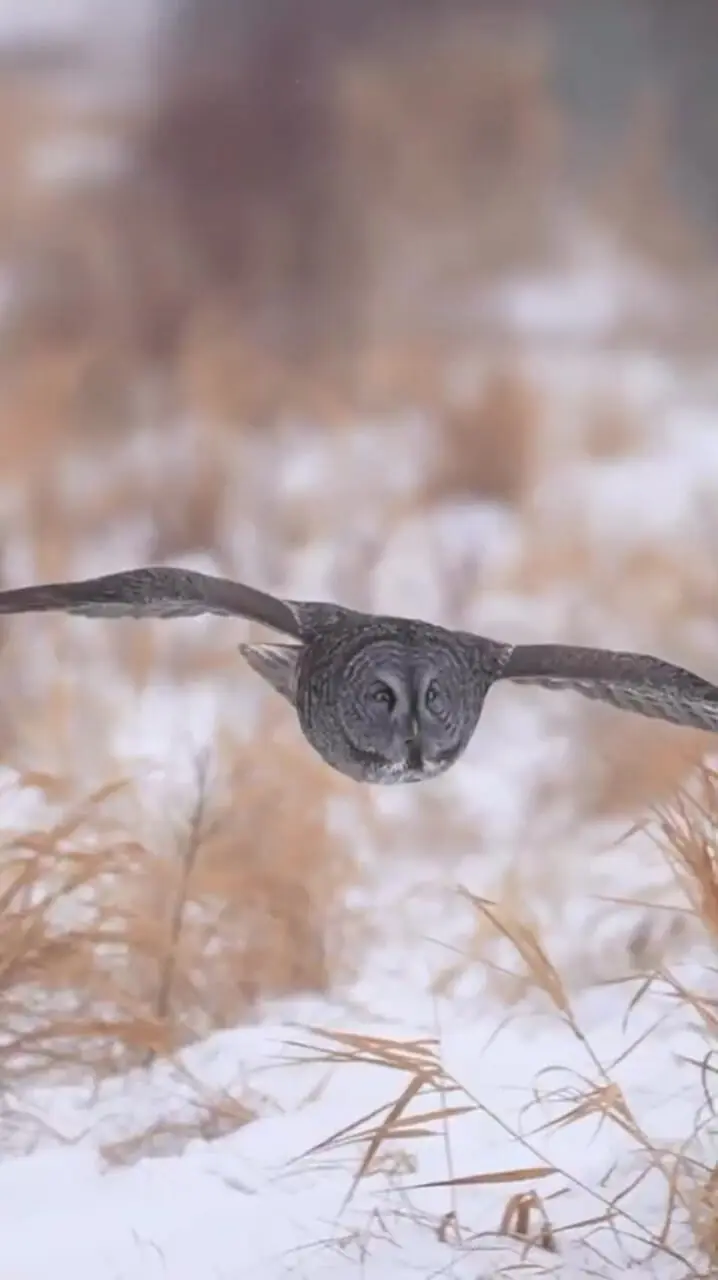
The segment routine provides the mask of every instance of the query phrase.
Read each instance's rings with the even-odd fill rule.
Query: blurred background
[[[645,648],[716,677],[718,206],[718,11],[713,0],[441,0],[126,0],[121,4],[0,2],[0,579],[3,587],[166,561],[243,578],[269,590],[422,616],[509,639],[568,640]],[[434,903],[457,877],[499,898],[521,897],[559,924],[615,862],[587,857],[671,795],[710,744],[708,739],[539,692],[493,694],[467,760],[442,782],[398,796],[366,795],[314,764],[289,717],[241,667],[235,650],[248,628],[214,620],[142,624],[6,619],[0,638],[0,727],[8,865],[26,875],[39,858],[57,901],[81,896],[98,930],[112,913],[113,945],[75,918],[51,982],[76,1000],[98,1060],[126,1061],[238,1020],[267,996],[328,989],[355,971],[372,935],[390,918],[394,942],[414,927],[407,885],[419,879]],[[671,922],[657,943],[643,908],[617,922],[622,963],[683,939]],[[599,930],[562,931],[578,982],[596,976]],[[648,903],[669,891],[634,835],[631,886]],[[89,1027],[98,1006],[118,1011],[109,1043]],[[488,947],[459,912],[452,926],[467,946]],[[37,955],[21,979],[38,983]]]

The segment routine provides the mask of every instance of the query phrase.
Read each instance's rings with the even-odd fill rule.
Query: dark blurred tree
[[[575,158],[588,167],[615,153],[641,103],[650,97],[661,106],[667,176],[686,207],[712,223],[718,222],[718,3],[714,0],[547,0],[544,10],[556,54],[557,90],[569,109],[573,125]]]
[[[439,11],[434,0],[181,0],[164,31],[157,68],[157,96],[141,147],[140,166],[161,202],[172,207],[179,235],[188,246],[199,280],[242,312],[265,339],[302,353],[333,338],[350,337],[358,322],[356,303],[362,279],[365,223],[352,184],[347,185],[333,91],[344,60],[372,46],[410,39],[417,29],[472,9],[471,0],[444,0]]]
[[[342,160],[332,104],[332,82],[341,58],[367,40],[388,34],[389,27],[410,12],[415,22],[430,0],[247,0],[183,0],[166,35],[159,67],[159,96],[142,145],[142,162],[152,184],[173,208],[180,236],[191,248],[197,275],[209,290],[242,310],[265,339],[303,352],[352,327],[352,295],[362,268],[359,220],[343,205]]]
[[[238,315],[257,337],[285,353],[305,354],[352,338],[361,326],[360,299],[379,215],[360,174],[353,173],[337,111],[337,83],[347,63],[378,50],[386,69],[392,53],[419,41],[425,52],[452,19],[469,16],[477,26],[512,39],[533,21],[553,52],[553,89],[565,109],[572,160],[564,175],[568,184],[590,182],[618,157],[624,159],[619,186],[634,164],[628,127],[650,91],[661,102],[665,177],[686,207],[718,222],[718,0],[440,0],[179,0],[167,9],[158,48],[153,100],[139,145],[138,166],[127,208],[146,261],[169,263],[155,322],[149,300],[139,308],[158,348],[176,345],[183,315],[203,293]],[[148,229],[157,224],[162,240],[171,227],[174,251],[153,255]],[[478,182],[474,215],[477,226],[488,202]],[[417,119],[407,146],[421,148],[421,118]],[[436,133],[433,104],[426,104],[427,124]],[[635,168],[639,185],[642,145],[639,133]],[[146,272],[137,287],[141,299]]]

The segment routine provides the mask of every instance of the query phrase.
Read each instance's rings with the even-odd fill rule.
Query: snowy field
[[[621,715],[567,695],[506,687],[491,691],[470,751],[446,777],[419,787],[367,791],[333,775],[311,757],[288,711],[242,666],[235,646],[253,633],[244,623],[213,619],[137,623],[4,619],[0,647],[0,1280],[315,1280],[482,1280],[501,1276],[665,1280],[715,1276],[718,1263],[716,1012],[718,888],[714,832],[718,793],[707,736]],[[177,410],[166,423],[150,398],[123,431],[43,434],[66,370],[48,366],[37,402],[8,377],[0,415],[24,410],[0,477],[0,565],[3,587],[164,562],[235,576],[272,592],[416,616],[516,642],[562,640],[650,651],[718,681],[718,380],[709,360],[670,343],[685,323],[686,296],[629,257],[605,231],[567,214],[564,265],[470,292],[457,338],[433,368],[414,352],[417,394],[360,413],[288,408],[267,430],[216,409],[207,370],[189,360]],[[85,0],[37,8],[36,29],[72,41],[88,26]],[[36,36],[16,4],[0,4],[0,45]],[[126,5],[127,50],[152,6]]]
[[[351,785],[331,797],[337,826],[362,872],[338,928],[359,917],[367,932],[358,969],[329,983],[326,995],[264,1000],[246,1025],[217,1032],[148,1067],[90,1082],[35,1079],[5,1092],[6,1157],[0,1165],[0,1277],[31,1280],[63,1274],[78,1280],[279,1276],[369,1277],[529,1275],[675,1277],[710,1274],[700,1243],[701,1185],[715,1162],[712,973],[705,931],[661,849],[668,829],[632,830],[647,808],[594,814],[578,786],[595,765],[590,742],[604,722],[572,698],[493,691],[468,756],[446,779],[423,788],[373,796],[359,808]],[[715,388],[641,351],[601,351],[601,329],[588,324],[578,280],[555,279],[524,290],[532,308],[521,308],[521,368],[541,393],[543,467],[538,465],[527,503],[517,512],[497,503],[445,501],[426,511],[410,501],[441,442],[425,414],[394,423],[367,420],[335,436],[289,421],[283,439],[223,446],[223,505],[217,514],[232,571],[264,586],[440,619],[508,638],[568,638],[648,648],[716,674],[711,547],[718,465]],[[24,768],[102,784],[109,759],[136,778],[130,810],[135,827],[187,807],[195,752],[231,729],[251,739],[257,688],[231,655],[242,628],[215,621],[151,625],[151,655],[141,681],[117,657],[141,630],[75,621],[53,628],[16,621],[3,660],[32,671],[28,686],[62,680],[71,721],[56,736],[20,739],[20,772],[7,771],[2,803],[8,831],[50,829],[64,809],[40,779],[23,783]],[[113,485],[158,471],[180,492],[199,462],[201,423],[178,423],[167,452],[141,434],[105,469]],[[152,559],[151,523],[119,518],[105,545],[78,542],[69,567],[76,575]],[[616,396],[640,430],[616,454],[588,456],[577,433],[586,405]],[[6,578],[20,583],[39,574],[10,491],[4,496]],[[272,721],[264,768],[287,769],[305,751],[283,712]],[[559,358],[551,341],[552,318],[574,306],[582,343]],[[181,655],[209,644],[229,658],[219,670],[182,676]],[[78,501],[89,465],[72,458],[57,476],[58,503]],[[566,553],[568,540],[583,558],[575,569],[531,571],[547,546]],[[455,373],[477,387],[485,372],[478,356]],[[609,751],[626,726],[609,714]],[[684,619],[679,595],[687,580],[694,594]],[[584,306],[597,314],[590,276]],[[653,726],[634,750],[651,751]]]

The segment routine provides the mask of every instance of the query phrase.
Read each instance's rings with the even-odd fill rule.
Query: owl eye
[[[430,709],[438,709],[442,702],[442,696],[440,688],[436,681],[432,679],[427,686],[424,697],[425,705]]]
[[[390,686],[382,682],[377,682],[372,688],[370,692],[371,699],[375,702],[384,705],[391,711],[395,708],[397,700],[396,695]]]

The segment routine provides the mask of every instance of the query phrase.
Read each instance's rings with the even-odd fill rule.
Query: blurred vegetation
[[[608,564],[591,514],[562,490],[557,514],[534,500],[541,481],[573,451],[598,466],[642,448],[648,419],[605,381],[571,405],[572,441],[557,438],[554,407],[527,368],[521,341],[487,306],[499,285],[566,267],[598,238],[668,281],[679,304],[666,320],[648,304],[606,323],[605,345],[712,351],[718,294],[711,234],[718,213],[713,102],[718,102],[718,11],[714,4],[559,0],[186,0],[167,9],[125,90],[100,74],[114,54],[112,20],[92,50],[27,46],[0,56],[0,522],[4,581],[116,569],[131,561],[207,557],[210,566],[273,586],[285,582],[292,553],[329,546],[338,592],[358,600],[396,529],[408,530],[413,557],[434,564],[443,617],[460,617],[493,591],[532,601],[571,597],[580,635],[585,601],[688,660],[685,620],[713,616],[716,560],[676,545],[628,546]],[[274,722],[247,743],[247,701],[232,628],[88,626],[47,619],[42,628],[18,620],[2,627],[0,740],[19,795],[34,790],[59,809],[58,826],[9,837],[0,864],[8,963],[4,985],[7,1072],[44,1071],[62,1036],[62,1063],[84,1056],[102,1075],[249,1015],[262,999],[301,990],[324,991],[357,960],[359,925],[345,901],[355,886],[354,848],[327,818],[341,799],[355,839],[377,816],[354,792],[349,803],[293,736],[285,750]],[[205,796],[210,832],[146,830],[136,795],[108,825],[101,788],[124,777],[116,741],[153,679],[177,690],[213,685],[234,716],[216,757],[233,785]],[[616,721],[591,708],[571,725],[576,749],[561,779],[546,776],[526,802],[526,837],[559,788],[571,794],[575,819],[614,818],[671,795],[704,750],[705,739]],[[522,539],[501,573],[484,568],[482,544],[462,557],[444,550],[432,517],[479,501],[512,513]],[[485,837],[473,815],[423,790],[399,825],[381,826],[381,846],[479,849]],[[63,820],[77,793],[92,850],[91,859]],[[88,925],[66,928],[65,903],[90,895]],[[55,867],[53,894],[37,910],[27,885],[41,886]],[[27,992],[37,1004],[36,1044],[27,1056]],[[575,337],[570,321],[554,340],[560,360]],[[56,1025],[57,1000],[74,1016]],[[548,895],[564,892],[552,871]]]
[[[4,136],[0,136],[0,251],[23,250],[25,290],[21,329],[25,339],[60,346],[82,364],[92,421],[131,414],[139,374],[175,394],[196,344],[229,344],[236,354],[250,418],[261,416],[285,377],[307,369],[361,386],[365,353],[395,342],[445,341],[476,330],[476,295],[482,281],[556,260],[587,208],[601,211],[633,250],[669,268],[699,268],[702,299],[711,217],[717,217],[715,90],[709,71],[718,55],[716,7],[698,0],[678,6],[656,0],[596,5],[587,0],[519,0],[515,3],[405,0],[185,0],[162,15],[146,60],[144,91],[79,110],[52,90],[53,74],[8,68],[2,76]],[[70,151],[76,131],[114,147],[123,158],[112,176],[45,184],[39,201],[36,174],[28,193],[27,149],[48,148],[48,132]],[[57,78],[66,84],[67,51],[64,46]]]

